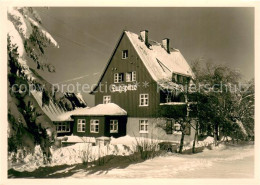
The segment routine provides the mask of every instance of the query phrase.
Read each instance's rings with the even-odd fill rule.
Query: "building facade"
[[[162,107],[169,109],[178,108],[181,110],[181,114],[187,115],[191,120],[185,129],[185,141],[188,142],[194,139],[196,120],[188,110],[189,101],[185,93],[185,87],[192,83],[194,75],[190,67],[182,55],[179,50],[170,47],[170,40],[166,38],[160,43],[149,39],[148,35],[148,31],[144,30],[137,34],[127,31],[123,31],[107,64],[100,78],[97,87],[90,93],[95,96],[95,106],[91,108],[87,107],[65,112],[52,102],[49,106],[42,106],[42,109],[52,122],[58,136],[72,135],[91,137],[99,137],[104,136],[111,137],[119,137],[127,135],[138,137],[145,137],[163,140],[180,141],[181,133],[181,126],[176,120],[167,118],[161,114]],[[41,105],[41,97],[36,92],[34,95],[39,105]],[[172,117],[177,117],[180,115],[175,115]]]
[[[123,31],[115,48],[95,89],[91,92],[95,97],[95,105],[110,103],[115,103],[127,112],[127,121],[126,134],[132,136],[138,136],[151,137],[161,139],[175,140],[179,141],[180,135],[180,125],[173,120],[170,120],[172,127],[172,132],[167,133],[157,125],[167,124],[168,119],[162,119],[159,112],[161,106],[170,105],[169,108],[172,106],[187,105],[187,97],[182,93],[184,86],[192,82],[194,75],[190,67],[182,55],[179,50],[170,47],[169,39],[163,39],[161,44],[148,38],[148,31],[144,30],[138,35],[128,31]],[[191,125],[187,130],[185,140],[188,141],[194,139],[194,130]],[[190,122],[195,125],[195,118]]]

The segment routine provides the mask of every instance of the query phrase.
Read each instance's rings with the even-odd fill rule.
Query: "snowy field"
[[[58,178],[62,177],[75,178],[97,178],[101,177],[108,178],[152,178],[150,177],[166,178],[249,178],[253,177],[254,159],[254,145],[235,145],[229,144],[228,145],[221,144],[217,147],[214,147],[210,150],[206,148],[200,153],[190,155],[186,154],[168,153],[164,153],[160,156],[145,161],[139,160],[131,160],[135,149],[135,144],[136,140],[146,140],[151,143],[151,139],[139,138],[135,138],[127,136],[116,139],[112,137],[109,145],[101,145],[92,146],[92,144],[81,142],[87,140],[89,141],[94,138],[80,138],[76,136],[70,136],[67,141],[79,142],[78,144],[51,150],[52,154],[52,162],[49,164],[43,164],[43,157],[39,146],[36,147],[34,155],[29,154],[24,158],[24,162],[9,164],[9,177],[33,177]],[[93,165],[87,166],[82,163],[85,161],[91,162],[103,156],[110,156],[111,162],[106,162],[103,166]],[[203,141],[199,141],[196,147],[208,146],[214,142],[212,137],[208,137]],[[190,149],[193,143],[189,143],[183,148],[186,150]],[[152,142],[160,142],[153,139]],[[12,157],[9,156],[9,163]]]
[[[227,146],[222,145],[212,150],[207,150],[197,154],[191,155],[167,154],[167,156],[159,157],[136,164],[129,165],[129,166],[123,169],[114,169],[107,171],[103,171],[103,173],[97,172],[93,174],[90,174],[84,170],[78,171],[70,177],[77,178],[145,178],[254,178],[254,145],[238,146]]]

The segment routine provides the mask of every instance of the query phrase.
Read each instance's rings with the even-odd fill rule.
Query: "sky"
[[[53,84],[58,83],[63,84],[74,83],[86,83],[91,85],[97,83],[108,61],[123,30],[127,30],[137,33],[145,29],[149,31],[149,38],[159,42],[164,38],[169,38],[171,47],[179,49],[189,64],[193,60],[202,57],[209,59],[217,64],[224,64],[235,69],[240,71],[244,79],[248,80],[254,77],[254,8],[192,8],[170,7],[159,8],[121,7],[114,8],[112,7],[52,7],[48,8],[36,8],[41,17],[43,26],[55,39],[59,44],[59,49],[51,47],[47,49],[45,60],[52,64],[56,67],[56,73],[39,72],[48,81]],[[94,96],[85,93],[81,93],[89,106],[94,106]]]

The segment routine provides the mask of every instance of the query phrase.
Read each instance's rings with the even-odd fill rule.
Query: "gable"
[[[194,74],[191,69],[189,65],[179,50],[175,49],[171,49],[169,53],[164,49],[160,43],[153,41],[149,40],[150,45],[148,48],[145,44],[139,37],[137,34],[127,31],[123,31],[115,48],[96,86],[89,94],[93,94],[97,89],[100,83],[103,79],[115,55],[118,50],[118,48],[121,43],[123,38],[128,38],[129,45],[134,48],[136,54],[142,62],[142,64],[147,71],[149,75],[154,81],[159,82],[162,80],[166,79],[171,82],[172,73],[174,73],[190,77],[195,78]]]
[[[89,93],[92,94],[96,91],[100,84],[104,85],[105,84],[114,84],[114,74],[117,73],[123,73],[135,71],[137,74],[141,74],[143,75],[138,75],[138,81],[149,81],[153,80],[151,76],[144,65],[135,49],[131,43],[125,31],[123,31],[115,48],[103,72],[97,84],[94,89]],[[124,60],[121,53],[125,50],[129,51],[128,52],[128,57]]]

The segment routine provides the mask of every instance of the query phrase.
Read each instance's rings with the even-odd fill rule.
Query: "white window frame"
[[[114,73],[114,83],[118,83],[123,82],[123,79],[124,73]]]
[[[110,120],[110,133],[118,133],[118,120]],[[112,130],[111,128],[112,125]]]
[[[126,72],[126,82],[131,82],[132,80],[132,72]]]
[[[131,77],[132,79],[130,80],[135,81],[136,81],[136,71],[133,71],[131,75]]]
[[[127,59],[128,57],[128,50],[122,50],[122,59]]]
[[[149,125],[148,120],[139,120],[139,133],[148,133],[148,127]]]
[[[103,96],[103,104],[111,103],[111,96],[109,95],[105,95],[107,96]]]
[[[139,97],[139,106],[149,106],[149,94],[140,94]]]
[[[114,83],[119,83],[119,73],[114,73]]]
[[[70,123],[64,122],[58,122],[56,126],[56,130],[58,134],[59,133],[70,132]]]
[[[123,82],[124,74],[125,73],[117,73],[119,74],[118,78],[118,82]]]
[[[92,119],[90,121],[90,133],[99,133],[99,121],[100,120]],[[96,125],[97,127],[98,125],[97,129],[98,128],[96,132]]]
[[[84,119],[78,119],[77,122],[77,132],[85,132],[86,130],[86,120]]]

